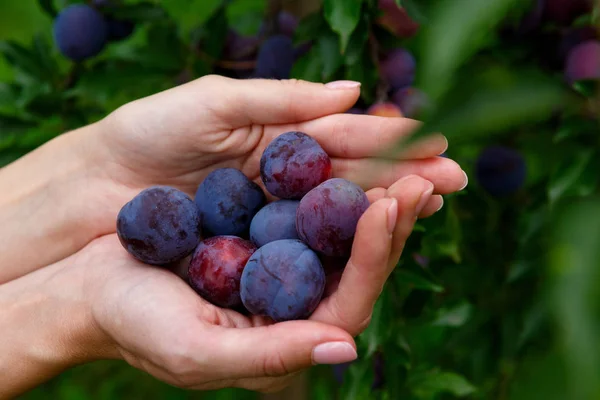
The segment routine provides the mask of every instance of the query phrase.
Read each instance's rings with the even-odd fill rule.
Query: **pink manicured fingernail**
[[[430,187],[425,191],[422,194],[416,207],[416,215],[418,216],[421,212],[429,200],[432,194],[434,189],[434,185],[431,183],[429,183]]]
[[[325,87],[332,89],[353,89],[361,86],[360,82],[345,80],[341,80],[339,81],[335,81],[325,84]]]
[[[439,207],[436,211],[437,212],[441,210],[443,208],[444,204],[444,199],[443,197],[439,197],[441,198],[441,203]]]
[[[469,180],[467,175],[466,172],[463,171],[464,177],[465,178],[464,185],[458,190],[460,191],[466,188],[468,184],[468,182]]]
[[[393,234],[397,222],[398,210],[398,203],[396,199],[392,198],[391,204],[388,206],[387,213],[387,223],[388,233]]]
[[[312,356],[313,364],[339,364],[354,361],[357,357],[357,353],[353,346],[346,342],[329,342],[318,345],[313,349]]]

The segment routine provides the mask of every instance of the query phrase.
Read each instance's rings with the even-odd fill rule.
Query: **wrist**
[[[122,195],[102,173],[106,165],[102,147],[97,145],[97,131],[102,129],[100,122],[60,136],[6,167],[0,170],[0,219],[3,228],[0,232],[0,284],[17,278],[73,254],[95,238],[114,230],[114,219],[106,216],[118,213],[113,209]],[[32,243],[45,251],[27,251]]]
[[[93,319],[90,306],[85,296],[83,271],[65,268],[56,264],[0,286],[0,331],[4,333],[0,346],[0,398],[11,398],[42,383],[72,366],[99,359],[114,358],[118,356],[108,337],[98,328]]]

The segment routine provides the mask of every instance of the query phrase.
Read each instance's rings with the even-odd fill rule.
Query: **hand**
[[[411,232],[419,210],[430,200],[433,187],[431,183],[417,176],[408,176],[387,189],[379,188],[371,190],[368,194],[372,204],[359,221],[351,257],[340,280],[328,282],[326,297],[307,321],[293,321],[274,324],[266,318],[245,316],[235,311],[219,308],[205,301],[182,280],[170,271],[141,264],[125,252],[114,234],[98,239],[76,255],[64,261],[65,267],[87,271],[86,291],[90,297],[91,313],[99,331],[106,333],[107,338],[97,338],[95,342],[112,342],[116,353],[133,365],[168,383],[185,388],[206,390],[227,387],[237,387],[266,392],[284,388],[295,374],[315,364],[332,364],[351,361],[357,356],[353,338],[368,326],[373,307],[388,276],[394,267]]]
[[[259,183],[259,159],[264,149],[274,137],[289,130],[299,130],[313,136],[332,157],[334,176],[347,178],[368,189],[388,186],[398,179],[414,173],[434,183],[434,195],[421,213],[421,217],[429,216],[442,206],[441,194],[456,192],[466,185],[466,175],[453,160],[437,156],[446,150],[447,140],[440,134],[433,135],[395,155],[393,159],[383,159],[381,152],[412,132],[419,123],[410,119],[341,114],[354,105],[360,94],[359,84],[344,82],[325,85],[300,81],[236,80],[215,76],[207,76],[176,88],[127,104],[97,123],[65,135],[41,148],[0,172],[0,191],[7,194],[0,209],[0,220],[7,229],[0,233],[0,284],[74,254],[95,238],[115,232],[116,216],[122,206],[143,189],[158,184],[174,186],[193,196],[202,179],[215,168],[236,167]],[[31,232],[37,232],[36,241],[46,252],[25,252],[22,247],[31,240]]]

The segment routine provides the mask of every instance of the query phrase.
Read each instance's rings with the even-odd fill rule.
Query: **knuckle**
[[[280,351],[276,350],[269,353],[264,356],[260,371],[263,376],[270,377],[278,377],[286,375],[290,373],[283,356]]]

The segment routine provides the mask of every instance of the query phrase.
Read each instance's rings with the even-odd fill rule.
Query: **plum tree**
[[[53,32],[55,41],[61,53],[66,57],[74,61],[81,61],[98,55],[104,48],[108,39],[108,29],[104,18],[96,9],[84,4],[74,4],[67,7],[60,12],[56,18],[53,25]]]

